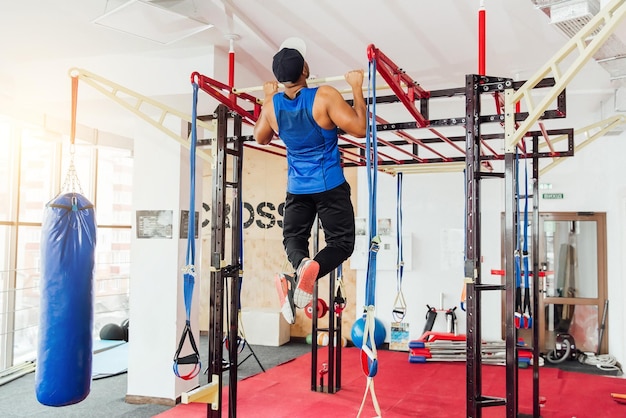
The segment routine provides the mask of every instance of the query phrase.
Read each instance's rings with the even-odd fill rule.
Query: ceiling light
[[[95,19],[92,23],[130,34],[162,44],[168,44],[172,43],[213,27],[213,25],[205,23],[173,11],[169,10],[150,2],[141,0],[131,0]]]

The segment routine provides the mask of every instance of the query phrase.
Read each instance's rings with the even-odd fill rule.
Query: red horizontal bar
[[[405,106],[409,112],[415,119],[420,128],[429,126],[429,122],[419,111],[415,106],[414,100],[417,99],[429,98],[431,93],[423,89],[409,76],[383,53],[371,43],[367,48],[369,62],[375,61],[377,71],[388,84],[391,89]],[[402,82],[406,85],[407,91],[405,92],[402,86]]]
[[[502,276],[506,275],[505,270],[492,269],[491,272],[492,275],[498,275]],[[538,276],[540,277],[544,277],[548,274],[554,274],[554,271],[539,271]],[[528,275],[533,276],[533,274],[531,271]]]

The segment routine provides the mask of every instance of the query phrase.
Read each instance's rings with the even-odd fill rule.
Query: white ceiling
[[[306,1],[284,0],[152,0],[159,5],[177,11],[198,20],[213,23],[215,27],[169,45],[165,45],[93,24],[93,20],[120,5],[127,0],[14,0],[0,2],[0,58],[0,95],[5,107],[23,107],[69,119],[70,82],[67,72],[73,66],[82,67],[138,92],[190,113],[191,95],[189,76],[192,71],[210,72],[211,45],[226,55],[229,47],[228,34],[236,34],[239,38],[235,43],[235,87],[258,85],[272,77],[270,69],[272,55],[280,43],[289,36],[299,36],[307,42],[307,57],[312,73],[320,77],[339,75],[353,68],[367,68],[366,46],[374,44],[426,90],[463,87],[466,74],[478,72],[478,0],[324,0]],[[552,57],[568,39],[549,23],[549,18],[529,0],[484,0],[487,16],[486,71],[488,75],[527,79]],[[605,70],[592,60],[568,87],[568,113],[575,116],[569,124],[576,129],[587,118],[589,124],[606,116],[601,104],[611,101],[616,87]],[[84,87],[79,93],[79,122],[93,124],[96,128],[115,132],[127,128],[123,121],[132,117]],[[226,84],[227,62],[219,62],[216,74]],[[82,108],[106,117],[87,116]],[[96,111],[98,105],[107,110]]]

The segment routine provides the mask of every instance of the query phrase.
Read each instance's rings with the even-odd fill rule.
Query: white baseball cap
[[[295,49],[301,54],[303,58],[306,58],[306,45],[304,41],[300,38],[296,37],[290,37],[285,40],[279,47],[279,51],[284,48],[288,48]]]
[[[305,62],[306,46],[303,40],[299,38],[292,37],[287,39],[282,43],[278,52],[274,55],[272,63],[272,70],[277,80],[282,83],[287,82],[296,82],[302,75]]]

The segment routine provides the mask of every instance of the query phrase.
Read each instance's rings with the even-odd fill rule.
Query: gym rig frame
[[[412,141],[407,138],[379,144],[380,148],[411,146],[416,153],[411,161],[404,161],[404,165],[464,161],[466,166],[466,215],[465,274],[467,286],[467,417],[481,417],[481,408],[506,405],[508,416],[517,417],[517,334],[514,322],[515,283],[512,274],[503,285],[483,284],[481,279],[480,224],[480,181],[491,178],[511,178],[505,190],[506,208],[505,254],[513,254],[517,221],[514,208],[517,203],[513,185],[517,182],[514,153],[485,155],[481,150],[487,140],[503,140],[504,134],[481,135],[481,125],[488,123],[504,124],[504,114],[481,115],[481,95],[492,94],[497,100],[507,90],[523,84],[506,78],[475,75],[467,75],[465,88],[431,91],[429,97],[418,98],[426,126],[465,125],[466,136],[448,138],[448,142],[437,137]],[[224,369],[223,354],[224,292],[230,288],[229,355],[229,417],[236,417],[238,316],[240,275],[241,269],[238,245],[231,245],[230,262],[225,265],[225,244],[226,192],[229,187],[233,190],[231,209],[233,226],[240,223],[241,179],[243,146],[254,140],[251,136],[241,136],[243,117],[222,103],[208,119],[217,120],[217,135],[215,139],[198,141],[199,146],[211,145],[214,150],[213,173],[211,264],[211,327],[209,333],[209,376],[218,375],[220,388]],[[482,395],[480,307],[482,291],[504,290],[506,304],[506,399]],[[335,273],[330,274],[329,298],[330,304],[329,328],[318,328],[317,303],[312,304],[312,336],[311,391],[334,393],[341,388],[341,315],[334,315],[334,289]],[[538,158],[574,156],[573,129],[527,132],[532,141],[532,150],[520,149],[520,158],[531,158],[533,163],[533,197],[538,195]],[[466,115],[434,121],[427,120],[429,100],[453,95],[465,95]],[[465,140],[464,156],[422,158],[417,155],[421,146],[428,146],[439,141],[453,144],[456,151]],[[318,382],[317,331],[329,331],[327,386],[320,386]],[[564,151],[539,152],[539,140],[555,135],[567,135],[567,146]],[[538,242],[533,242],[533,310],[537,312],[538,273],[537,254]],[[418,121],[392,124],[384,123],[376,126],[379,131],[419,129]],[[543,119],[565,117],[565,91],[558,96],[556,109],[545,112]],[[505,173],[498,173],[480,171],[486,161],[502,159],[505,163]],[[533,363],[533,404],[538,417],[539,399],[538,395],[539,381],[538,363]],[[221,392],[217,407],[208,405],[207,412],[210,418],[221,417]],[[534,342],[538,340],[538,327],[536,323],[533,329],[533,357],[539,358],[539,351]],[[533,226],[538,225],[538,199],[533,199]],[[230,231],[232,244],[240,241],[239,229],[234,227]],[[392,103],[400,99],[396,96],[377,98],[377,103]],[[537,88],[554,87],[554,79],[547,79],[538,84]],[[365,149],[353,144],[343,144],[342,149],[360,148],[360,155],[365,156]],[[506,256],[506,271],[514,271],[513,258]],[[515,113],[515,121],[524,120],[528,113]],[[233,120],[232,135],[228,134],[229,119]],[[360,166],[344,160],[344,167]],[[228,167],[228,155],[232,160],[232,167]],[[256,119],[252,111],[246,115]],[[318,297],[316,285],[314,300]],[[202,91],[208,87],[200,84]],[[539,234],[533,233],[533,241]],[[227,179],[230,170],[232,179]]]
[[[515,298],[514,255],[518,220],[516,215],[518,202],[515,186],[518,181],[515,156],[517,150],[521,158],[532,159],[533,219],[532,269],[533,309],[537,313],[539,280],[538,255],[538,199],[539,159],[569,157],[574,155],[574,133],[572,129],[546,131],[540,122],[541,131],[531,133],[529,128],[540,119],[565,118],[565,86],[608,38],[626,13],[625,1],[614,1],[608,5],[568,42],[556,56],[526,82],[516,82],[509,78],[471,74],[466,76],[464,88],[426,91],[372,44],[368,48],[368,59],[376,60],[378,72],[394,91],[394,95],[375,98],[377,103],[403,103],[415,121],[393,123],[377,118],[376,132],[390,131],[400,139],[393,141],[379,140],[379,166],[382,171],[392,166],[401,171],[405,167],[435,163],[465,162],[466,207],[465,276],[467,304],[466,321],[467,345],[467,380],[466,405],[468,418],[481,418],[483,408],[505,405],[507,418],[527,416],[518,412],[518,372],[517,331],[514,321]],[[211,264],[211,326],[209,344],[209,375],[219,375],[218,405],[207,405],[207,417],[221,418],[223,304],[226,279],[231,278],[231,289],[229,334],[230,374],[229,397],[229,417],[236,417],[237,380],[236,376],[238,324],[240,257],[238,245],[232,245],[230,264],[225,265],[225,227],[226,187],[235,189],[231,208],[238,208],[241,200],[241,168],[244,145],[280,156],[286,155],[285,147],[277,142],[265,147],[256,146],[252,137],[240,135],[242,121],[254,125],[260,113],[261,102],[248,94],[235,94],[234,88],[194,72],[191,81],[197,80],[200,88],[220,102],[213,117],[217,119],[217,138],[198,142],[199,146],[212,145],[214,159]],[[505,178],[505,228],[504,233],[505,279],[502,285],[483,284],[481,266],[480,183],[486,178]],[[492,290],[505,292],[506,398],[489,396],[482,393],[481,308],[482,292]],[[430,99],[464,95],[466,112],[464,116],[433,120],[428,117]],[[364,144],[341,134],[340,147],[344,167],[364,166],[366,149]],[[533,417],[539,417],[539,376],[538,361],[533,361]],[[481,115],[481,98],[482,94],[493,94],[498,114]],[[465,137],[448,137],[440,133],[436,127],[459,125],[465,126]],[[481,134],[481,125],[496,122],[504,126],[504,134]],[[528,98],[532,89],[547,88],[550,93],[536,106]],[[340,388],[341,346],[337,338],[339,354],[332,360],[337,372],[332,393]],[[481,170],[491,160],[504,160],[504,173],[495,173]],[[428,129],[435,137],[418,139],[404,131],[411,129]],[[539,359],[538,338],[538,324],[534,320],[532,348],[534,360]],[[226,155],[234,156],[233,181],[226,181]],[[555,151],[551,137],[568,140],[564,151]],[[487,141],[500,139],[505,141],[504,153],[499,153]],[[578,52],[578,57],[569,68],[561,69],[565,58]],[[433,146],[443,142],[451,147],[451,154],[444,154]],[[513,107],[525,99],[529,112],[519,112]],[[228,117],[235,119],[232,138],[227,136]],[[237,103],[238,97],[253,105],[253,110],[246,110]],[[311,389],[316,390],[316,365],[312,364]],[[232,228],[232,243],[239,243],[239,228]],[[240,223],[240,210],[233,210],[233,226]],[[313,330],[317,331],[316,314],[317,304],[313,303]],[[404,159],[387,154],[385,147],[403,155]],[[556,99],[557,109],[547,110],[548,106]],[[520,140],[530,138],[530,150]],[[540,152],[542,146],[547,146],[550,151]],[[334,335],[329,335],[329,344],[333,343]],[[420,156],[420,150],[425,151],[429,156]],[[545,78],[551,72],[556,78]],[[420,109],[414,105],[418,100]]]

